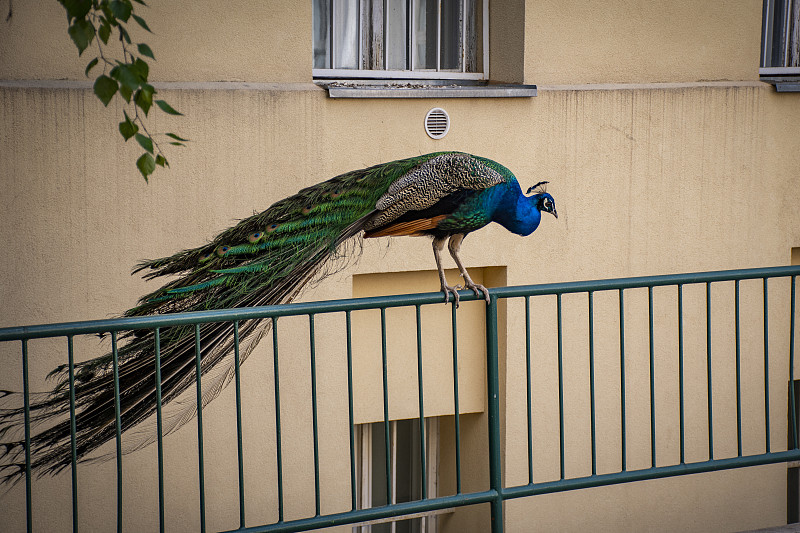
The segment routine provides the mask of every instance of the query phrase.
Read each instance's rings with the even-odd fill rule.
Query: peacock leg
[[[452,287],[448,285],[442,265],[440,253],[444,246],[447,237],[435,237],[432,244],[435,259],[440,279],[441,286],[441,290],[445,295],[445,303],[449,303],[449,295],[452,294],[454,298],[454,304],[457,308],[459,304],[459,296],[457,292],[457,287]]]
[[[470,289],[479,297],[482,293],[487,303],[490,303],[490,296],[487,289],[482,285],[474,283],[460,259],[458,253],[460,250],[461,243],[464,238],[464,234],[455,234],[450,237],[448,244],[448,248],[451,255],[459,268],[465,283],[465,288]]]

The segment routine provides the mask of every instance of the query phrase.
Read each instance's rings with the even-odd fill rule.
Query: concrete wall
[[[511,11],[524,14],[524,82],[541,84],[538,98],[529,99],[333,101],[311,82],[310,8],[301,4],[233,6],[172,1],[144,12],[156,35],[147,37],[158,59],[152,71],[156,81],[242,81],[254,84],[160,85],[158,91],[186,117],[152,116],[154,131],[177,131],[193,142],[168,152],[172,169],[143,182],[132,166],[139,149],[121,142],[116,127],[122,110],[116,102],[107,109],[80,83],[85,65],[67,39],[62,8],[15,3],[0,43],[0,80],[0,110],[0,233],[6,254],[0,265],[0,326],[117,316],[152,286],[126,273],[138,260],[201,244],[231,223],[304,187],[348,170],[431,151],[460,150],[496,159],[515,172],[523,186],[548,179],[560,219],[547,217],[534,235],[522,240],[497,225],[470,236],[462,250],[466,264],[507,285],[788,264],[792,247],[800,246],[797,175],[800,164],[800,99],[757,82],[761,2],[693,3],[606,2],[597,4],[531,1]],[[779,465],[518,500],[506,505],[508,531],[549,530],[739,530],[779,524],[785,520],[785,467]],[[287,519],[313,515],[313,478],[306,323],[297,319],[280,326],[284,465]],[[248,525],[277,520],[271,341],[264,341],[243,370]],[[346,510],[349,505],[349,465],[340,458],[347,445],[345,356],[340,317],[317,321],[320,408],[323,512]],[[303,294],[304,299],[342,298],[376,293],[364,284],[370,275],[398,272],[392,291],[413,280],[406,293],[436,289],[430,245],[425,239],[367,240],[359,262]],[[207,497],[210,530],[237,526],[234,399],[231,387],[204,411]],[[505,480],[525,483],[524,352],[518,336],[525,330],[518,303],[508,304],[508,347],[504,350]],[[192,422],[165,440],[168,530],[197,530],[196,429]],[[570,301],[568,357],[572,363],[568,451],[571,476],[586,473],[585,303]],[[551,479],[559,445],[553,427],[552,302],[541,302],[541,358],[536,366],[537,422],[547,429],[536,434],[537,472]],[[125,528],[150,531],[158,524],[154,447],[125,456]],[[659,418],[659,460],[675,459],[673,308],[669,294],[659,294],[659,325],[666,333],[656,357],[665,381],[656,398],[669,414]],[[81,466],[79,500],[82,531],[105,531],[114,518],[114,464]],[[70,517],[69,475],[65,474],[33,484],[35,529],[59,531]],[[602,389],[600,470],[617,469],[618,391],[610,384]],[[598,300],[598,375],[610,383],[615,379],[613,301]],[[45,373],[66,358],[63,342],[31,343],[32,388],[43,390]],[[18,485],[0,497],[4,530],[24,530],[24,488]],[[468,464],[474,464],[474,488],[483,485],[480,402],[471,406]],[[645,334],[641,328],[642,300],[632,299],[633,382],[641,384]],[[20,389],[18,346],[0,346],[0,388]],[[647,466],[649,435],[640,407],[633,409],[632,465]],[[443,106],[453,118],[450,133],[440,141],[429,140],[421,127],[426,111]],[[440,520],[446,531],[485,527],[489,510],[477,506]],[[702,409],[689,403],[696,425],[688,448],[691,459],[703,458]],[[774,318],[776,366],[787,345],[785,318]],[[97,356],[105,348],[94,339],[76,339],[79,359]],[[752,368],[763,357],[755,340],[742,355]],[[720,454],[730,452],[730,424],[722,424]],[[785,441],[785,428],[777,423],[772,427],[775,446]],[[452,488],[452,467],[444,465],[442,490]],[[782,391],[785,375],[775,370],[773,391]],[[784,405],[776,395],[774,420],[782,421]],[[436,331],[429,331],[431,351],[440,356]],[[756,442],[761,427],[747,428],[747,443]],[[690,386],[701,387],[704,377],[698,365]],[[412,360],[392,361],[400,376]],[[719,296],[720,313],[730,312],[730,300]],[[787,300],[776,295],[772,304],[785,312]],[[399,343],[397,360],[413,356]],[[745,394],[758,390],[755,374]],[[636,390],[646,407],[647,388]],[[450,315],[443,305],[429,312]]]

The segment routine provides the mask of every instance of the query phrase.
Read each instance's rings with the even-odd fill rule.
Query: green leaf
[[[151,138],[140,133],[135,133],[135,137],[138,143],[148,152],[152,154],[153,152],[153,143]]]
[[[120,86],[119,89],[120,94],[126,101],[126,102],[130,103],[133,92],[128,88],[124,86]]]
[[[85,19],[78,19],[68,28],[68,33],[72,39],[79,51],[79,56],[87,48],[93,39],[95,32],[94,27],[91,22]]]
[[[85,70],[85,74],[88,78],[90,70],[95,66],[96,66],[99,60],[96,56],[94,59],[90,61]]]
[[[153,173],[155,169],[155,162],[152,155],[148,153],[145,153],[137,159],[136,164],[137,167],[144,178],[147,181],[149,175]]]
[[[136,93],[134,99],[135,104],[141,108],[144,112],[146,116],[147,115],[152,105],[153,101],[153,96],[154,90],[152,86],[148,84],[143,84],[141,88]]]
[[[100,75],[94,83],[94,92],[106,107],[118,89],[118,85],[115,80],[105,75]]]
[[[134,14],[132,16],[137,23],[148,32],[153,33],[151,29],[149,28],[147,24],[143,18]]]
[[[118,26],[118,22],[116,18],[109,8],[107,1],[103,1],[99,6],[99,8],[110,25],[114,27]]]
[[[68,20],[85,18],[91,9],[92,5],[92,0],[59,0],[66,10],[68,16]]]
[[[107,19],[103,21],[103,22],[98,30],[98,35],[104,44],[107,44],[111,33],[111,25]]]
[[[137,71],[130,64],[120,63],[110,71],[111,77],[119,81],[121,85],[132,92],[139,88],[141,83],[141,79]]]
[[[138,126],[132,122],[124,110],[125,120],[119,123],[119,130],[125,141],[129,140],[132,137],[138,132]]]
[[[187,139],[185,139],[173,133],[166,133],[167,136],[174,139],[178,141],[189,142],[189,140]]]
[[[132,6],[129,1],[127,2],[123,0],[112,0],[109,5],[111,11],[117,19],[127,22],[131,15],[132,11]]]
[[[151,49],[148,45],[144,43],[140,43],[137,48],[140,54],[155,60],[153,53]]]
[[[155,160],[155,164],[163,167],[168,166],[168,163],[166,159],[163,155],[160,154],[156,156]]]
[[[168,114],[173,115],[178,115],[182,116],[182,114],[170,106],[166,101],[162,100],[156,100],[155,102],[161,110]],[[178,140],[184,140],[186,139],[181,139],[174,137]],[[171,135],[172,134],[166,134]]]
[[[141,58],[137,58],[131,65],[130,63],[130,68],[136,73],[142,82],[146,82],[148,77],[149,71],[149,67],[147,63],[143,60]]]

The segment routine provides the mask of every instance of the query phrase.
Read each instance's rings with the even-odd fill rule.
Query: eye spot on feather
[[[333,199],[338,198],[340,195],[341,197],[342,192],[340,189],[337,189],[329,194],[330,198]]]
[[[205,262],[209,260],[213,257],[213,252],[209,252],[202,254],[199,261],[201,262]]]
[[[230,247],[226,245],[220,245],[216,250],[216,254],[220,257],[224,256],[228,251]]]
[[[277,223],[274,223],[270,225],[267,228],[266,232],[270,233],[276,230],[281,225]]]
[[[309,214],[313,208],[313,206],[305,206],[301,211],[302,214],[305,215]]]
[[[259,241],[263,237],[264,233],[260,231],[257,231],[250,234],[249,234],[247,238],[250,243],[255,243]]]

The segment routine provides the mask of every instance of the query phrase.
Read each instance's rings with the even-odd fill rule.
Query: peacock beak
[[[558,218],[558,215],[556,210],[554,206],[551,212],[556,219]]]

